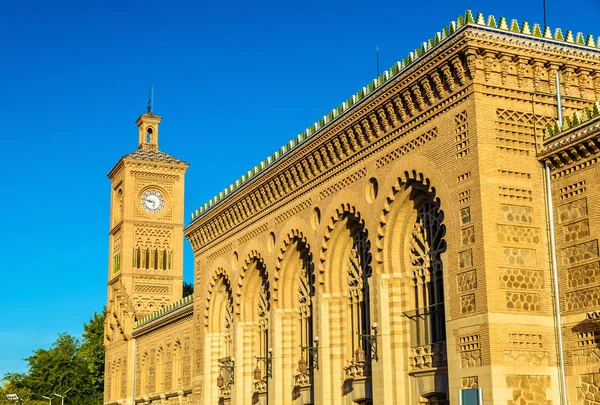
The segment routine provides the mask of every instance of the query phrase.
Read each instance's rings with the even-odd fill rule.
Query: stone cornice
[[[392,76],[388,73],[381,83],[377,79],[371,89],[363,90],[363,97],[349,107],[347,103],[330,120],[324,119],[303,139],[298,139],[254,168],[195,213],[192,222],[185,232],[195,251],[206,251],[234,228],[238,231],[258,223],[268,212],[272,212],[302,195],[308,185],[313,189],[328,178],[349,169],[378,149],[392,142],[410,141],[410,134],[430,119],[473,91],[471,84],[486,84],[490,74],[501,74],[503,81],[510,76],[514,83],[507,83],[505,87],[517,91],[534,91],[551,94],[554,73],[562,69],[567,80],[576,80],[571,72],[577,72],[581,77],[580,92],[600,91],[600,80],[592,87],[595,73],[591,66],[597,66],[600,58],[600,50],[550,38],[543,38],[504,29],[467,24],[457,29],[438,44],[417,54],[418,58],[405,65]]]
[[[502,17],[498,24],[492,15],[486,20],[480,12],[475,19],[468,10],[464,17],[460,16],[447,27],[412,52],[405,58],[354,95],[286,145],[255,167],[192,214],[192,222],[242,187],[246,185],[269,168],[273,163],[291,152],[301,144],[328,128],[334,127],[339,118],[349,115],[354,116],[358,105],[368,109],[370,105],[367,100],[374,102],[374,94],[380,92],[381,87],[390,88],[389,81],[398,81],[399,76],[408,82],[412,82],[411,71],[422,70],[425,60],[433,60],[432,56],[444,48],[449,48],[447,44],[463,34],[476,48],[479,44],[485,48],[486,57],[499,55],[504,59],[511,50],[517,62],[517,74],[520,86],[530,62],[533,66],[535,75],[534,84],[539,84],[543,63],[536,58],[543,51],[556,60],[550,64],[549,69],[554,69],[555,62],[564,63],[567,56],[578,62],[586,58],[590,61],[597,61],[600,54],[593,36],[579,33],[575,35],[569,30],[564,37],[562,31],[558,28],[553,35],[548,27],[543,33],[537,23],[531,29],[527,21],[520,25],[514,19],[510,23]],[[427,80],[409,88],[410,100],[401,95],[409,110],[416,104],[420,107],[425,100],[422,95],[431,96],[434,92],[431,81]],[[455,58],[449,60],[450,69],[441,69],[445,74],[456,75],[461,82],[464,78],[464,66]],[[473,49],[467,53],[467,68],[472,74],[476,69],[477,51]],[[571,67],[567,66],[564,73],[571,77],[575,71],[582,76],[588,75],[592,72],[584,66]],[[439,78],[433,75],[433,83],[438,84]],[[600,93],[600,82],[596,90]],[[375,116],[380,114],[374,111]]]
[[[557,136],[550,138],[544,143],[545,149],[539,153],[538,159],[548,165],[554,170],[558,170],[570,166],[577,166],[578,163],[600,156],[600,116],[597,116],[581,125],[564,132]]]

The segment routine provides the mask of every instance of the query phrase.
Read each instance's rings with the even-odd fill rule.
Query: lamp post
[[[65,395],[73,388],[69,388],[69,389],[62,394],[62,395],[55,393],[52,394],[54,395],[61,398],[61,405],[65,405],[64,404]]]
[[[14,403],[22,402],[18,395],[14,393],[8,393],[7,392],[6,397],[9,401],[16,402]]]
[[[51,405],[52,401],[52,398],[51,397],[43,396],[42,397],[43,399],[47,399],[49,401],[49,405]]]

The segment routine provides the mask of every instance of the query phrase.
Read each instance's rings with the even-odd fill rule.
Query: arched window
[[[426,202],[419,208],[410,239],[410,263],[412,267],[413,294],[415,313],[412,318],[414,322],[411,332],[412,347],[444,342],[446,340],[442,264],[440,256],[445,250],[445,243],[443,239],[444,231],[442,224],[442,215],[435,204],[431,202]]]
[[[312,305],[313,286],[312,281],[312,262],[310,256],[306,255],[303,259],[303,265],[300,272],[297,295],[299,314],[299,320],[300,343],[301,347],[306,348],[312,346],[313,338]],[[312,360],[303,352],[300,356],[309,362]]]
[[[363,360],[369,365],[371,357],[370,346],[365,344],[365,336],[370,335],[370,296],[368,280],[371,275],[369,243],[365,232],[360,232],[354,239],[347,269],[347,280],[349,288],[349,311],[351,323],[351,348],[356,362]],[[365,372],[369,371],[369,367],[365,367]]]

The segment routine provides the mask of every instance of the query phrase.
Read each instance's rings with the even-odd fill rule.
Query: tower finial
[[[153,99],[153,95],[154,91],[153,86],[149,89],[149,97],[147,107],[147,111],[150,113],[152,110]]]

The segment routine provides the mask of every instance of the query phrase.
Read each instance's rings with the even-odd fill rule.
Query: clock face
[[[140,200],[142,208],[148,213],[153,214],[161,212],[164,208],[165,202],[163,195],[158,191],[153,189],[149,189],[143,193]]]

